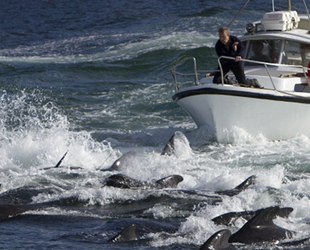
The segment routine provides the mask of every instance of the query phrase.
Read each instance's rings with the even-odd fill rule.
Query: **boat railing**
[[[171,70],[175,85],[176,92],[180,88],[178,80],[178,76],[189,77],[194,77],[194,85],[199,85],[199,78],[205,77],[208,73],[214,74],[217,70],[198,70],[197,68],[196,57],[187,57],[179,59],[173,66]],[[299,72],[303,72],[303,74],[310,88],[310,80],[308,76],[307,72],[310,72],[310,68],[305,67],[301,65],[293,65],[273,63],[264,62],[256,61],[248,59],[241,59],[242,63],[243,62],[251,63],[253,65],[260,65],[265,69],[267,74],[274,89],[274,90],[278,90],[277,89],[270,71],[270,68],[275,67],[287,69],[287,71],[294,69]],[[193,73],[182,73],[177,71],[178,67],[188,61],[192,61],[193,65]],[[221,84],[224,84],[224,77],[222,64],[221,59],[235,60],[235,58],[233,57],[222,56],[218,58],[219,71],[221,74]]]
[[[181,58],[175,62],[175,63],[172,67],[171,72],[174,80],[176,92],[179,88],[178,76],[187,77],[194,77],[194,85],[199,85],[199,77],[203,74],[204,76],[208,73],[214,72],[214,70],[197,70],[197,66],[196,59],[195,57],[183,57],[185,58]],[[178,67],[182,65],[188,61],[192,61],[193,65],[193,73],[182,73],[177,71],[177,67]]]
[[[307,77],[307,73],[310,69],[301,65],[292,65],[284,64],[272,63],[256,61],[248,59],[242,59],[239,61],[246,62],[253,64],[262,65],[266,70],[266,72],[275,91],[276,90],[277,90],[273,80],[273,78],[270,72],[269,68],[274,67],[278,67],[290,69],[294,69],[300,71],[302,71],[305,78],[310,88],[310,81],[308,75]],[[221,84],[224,84],[224,78],[223,69],[221,61],[221,59],[227,59],[236,61],[234,57],[222,56],[218,58],[218,64],[220,69],[221,75]]]

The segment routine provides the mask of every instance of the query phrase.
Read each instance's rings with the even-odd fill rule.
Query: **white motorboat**
[[[247,33],[239,38],[246,48],[245,67],[245,74],[248,79],[256,79],[261,87],[250,87],[236,83],[233,75],[229,75],[229,85],[222,72],[222,84],[212,84],[213,77],[208,77],[207,71],[198,71],[195,58],[184,58],[176,62],[172,69],[176,90],[173,98],[192,118],[199,128],[205,129],[213,139],[224,143],[231,142],[234,131],[241,129],[254,136],[261,134],[272,140],[279,140],[292,138],[299,134],[310,136],[310,23],[309,14],[299,15],[296,11],[292,11],[289,3],[289,9],[284,11],[274,11],[264,14],[262,20],[247,25]],[[183,74],[178,71],[179,67],[190,59],[194,62],[194,72],[190,74]],[[186,76],[190,75],[194,76],[194,83],[185,86],[179,82],[180,75]],[[254,50],[258,43],[262,46],[264,57],[260,58],[255,57]],[[220,57],[218,63],[220,64]]]

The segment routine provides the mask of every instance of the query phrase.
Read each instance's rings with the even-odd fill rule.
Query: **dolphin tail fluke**
[[[109,240],[107,241],[112,243],[121,242],[134,241],[138,239],[137,235],[136,234],[136,225],[133,224],[124,229],[118,234]]]
[[[226,229],[224,229],[217,232],[210,237],[199,249],[200,250],[231,250],[236,249],[228,242],[230,235],[231,237],[231,232],[228,230]]]

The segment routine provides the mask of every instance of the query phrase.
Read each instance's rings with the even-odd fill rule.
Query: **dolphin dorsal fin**
[[[263,242],[274,242],[278,241],[282,239],[291,238],[292,236],[292,232],[286,229],[282,228],[278,226],[273,223],[273,219],[278,215],[278,211],[280,210],[279,206],[273,206],[275,207],[270,207],[262,209],[256,211],[256,215],[252,218],[240,229],[229,238],[229,243],[236,242],[248,244]]]
[[[55,166],[54,168],[58,168],[61,164],[66,155],[67,155],[68,151],[67,151],[59,161]]]
[[[230,235],[231,237],[231,232],[227,229],[223,229],[213,234],[199,249],[200,250],[225,250],[234,249],[232,245],[228,242]]]
[[[174,145],[175,133],[174,133],[169,140],[165,146],[161,154],[162,155],[167,155],[169,156],[174,154],[175,149]]]
[[[253,175],[249,177],[244,181],[240,184],[234,188],[229,190],[220,191],[216,192],[217,194],[229,196],[233,196],[238,194],[242,191],[243,191],[251,185],[255,184],[256,177],[257,176]]]
[[[247,178],[247,179],[237,186],[236,185],[235,189],[240,190],[244,190],[251,185],[255,184],[256,177],[257,176],[253,175]]]
[[[120,242],[133,241],[138,239],[136,233],[136,226],[137,225],[133,224],[124,229],[118,234],[109,240],[107,241],[113,243]]]
[[[270,207],[263,209],[260,210],[253,218],[248,221],[247,225],[250,226],[259,226],[270,225],[274,225],[273,220],[276,216],[278,211],[280,210],[279,206],[273,206],[275,207]]]

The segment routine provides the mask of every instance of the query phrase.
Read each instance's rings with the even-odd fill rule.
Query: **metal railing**
[[[204,78],[207,73],[214,73],[217,71],[215,70],[197,70],[197,66],[196,59],[195,57],[187,57],[179,60],[174,64],[171,70],[175,85],[176,92],[180,87],[177,78],[177,76],[187,76],[185,77],[193,76],[194,78],[194,85],[199,85],[199,77],[203,72],[204,76]],[[310,68],[305,67],[301,65],[292,65],[272,63],[263,62],[250,60],[248,59],[242,59],[239,61],[251,63],[257,65],[262,65],[266,70],[267,75],[269,78],[274,90],[277,90],[273,80],[273,78],[270,72],[269,68],[271,67],[292,68],[303,72],[303,74],[307,82],[309,87],[310,87],[310,80],[307,74],[307,72],[310,72]],[[176,68],[185,62],[190,60],[194,61],[193,62],[193,73],[189,74],[179,73]],[[221,82],[220,84],[224,85],[224,77],[223,68],[221,63],[221,59],[235,60],[235,58],[233,57],[222,56],[218,58],[219,72],[221,72]]]
[[[174,80],[175,85],[175,89],[177,90],[179,89],[179,85],[177,79],[177,75],[184,76],[194,76],[194,81],[195,85],[198,85],[199,83],[199,78],[197,70],[197,66],[196,59],[195,57],[187,57],[177,60],[176,62],[173,66],[171,70],[172,75]],[[193,61],[193,67],[194,73],[190,74],[188,74],[177,72],[177,67],[184,63],[186,61],[188,61],[191,60]]]

